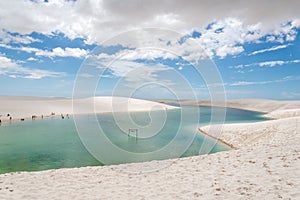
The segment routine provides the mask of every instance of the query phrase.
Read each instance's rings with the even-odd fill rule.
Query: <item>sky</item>
[[[299,100],[300,96],[300,14],[300,0],[256,0],[250,1],[216,0],[191,1],[177,0],[154,0],[150,1],[130,0],[11,0],[0,2],[0,84],[1,82],[0,95],[62,97],[104,95],[132,96],[140,98],[185,98],[209,99],[222,88],[226,99],[255,98]],[[215,90],[216,84],[220,89]]]

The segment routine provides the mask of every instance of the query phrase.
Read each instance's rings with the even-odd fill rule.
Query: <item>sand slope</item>
[[[95,113],[115,112],[134,111],[146,111],[155,110],[172,109],[177,108],[168,105],[150,101],[130,98],[132,99],[120,97],[96,97],[79,99],[63,98],[54,98],[32,97],[22,97],[4,96],[0,96],[0,115],[3,115],[0,118],[4,121],[9,119],[8,114],[14,119],[26,118],[30,118],[34,115],[39,118],[43,115],[44,116],[48,116],[54,113],[57,115],[63,114],[64,115]]]
[[[224,107],[241,109],[246,110],[248,110],[260,112],[264,112],[268,113],[274,111],[292,109],[300,109],[300,101],[278,101],[274,100],[258,99],[235,99],[237,100],[219,101],[213,101],[215,102],[199,100],[201,101],[189,100],[178,100],[180,101],[172,100],[158,100],[158,102],[173,103],[181,103],[182,105],[207,106],[211,106],[211,105]]]
[[[207,156],[202,156],[173,160],[170,166],[161,170],[149,173],[136,173],[130,174],[120,171],[120,169],[128,165],[96,167],[88,167],[76,169],[65,169],[26,173],[28,172],[0,175],[0,199],[118,199],[234,199],[299,199],[300,195],[299,188],[299,145],[291,148],[278,147],[260,148],[253,147],[249,148],[219,153]],[[156,165],[157,161],[149,164]]]
[[[224,125],[221,133],[210,132],[210,128],[216,125],[214,125],[201,127],[200,129],[204,132],[210,135],[221,139],[231,144],[235,147],[241,148],[247,146],[266,145],[271,146],[288,145],[294,143],[299,143],[300,139],[300,117],[292,117],[290,118],[286,118],[263,122],[254,123],[236,124],[228,124]]]
[[[247,124],[231,124],[225,125],[222,134],[218,137],[234,145],[239,149],[208,155],[162,161],[155,161],[139,164],[126,164],[117,166],[89,167],[74,169],[63,169],[29,173],[25,172],[0,175],[0,199],[300,199],[300,142],[299,137],[300,118],[297,113],[294,102],[286,102],[276,103],[272,106],[269,101],[264,101],[264,106],[255,103],[255,107],[258,111],[267,110],[281,119],[263,122]],[[138,172],[139,170],[151,167],[154,168],[165,164],[167,167],[147,173]],[[238,105],[247,105],[250,110],[251,106],[247,104],[248,100],[239,100]],[[200,129],[211,134],[215,134],[209,132],[209,125]],[[128,168],[132,168],[136,171],[131,173],[126,172]],[[268,103],[268,108],[265,107]]]

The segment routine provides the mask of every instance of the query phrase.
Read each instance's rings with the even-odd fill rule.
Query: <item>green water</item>
[[[181,119],[181,110],[172,110],[166,111],[167,119],[160,130],[155,135],[146,135],[154,131],[152,127],[146,127],[154,118],[161,115],[160,111],[153,112],[151,118],[148,113],[139,112],[130,114],[133,121],[143,128],[138,130],[145,130],[138,133],[138,137],[133,133],[128,136],[127,121],[124,113],[117,113],[118,125],[115,122],[115,116],[111,114],[98,114],[96,120],[91,116],[87,115],[78,116],[77,120],[82,118],[81,122],[85,124],[84,131],[78,135],[73,118],[68,119],[54,118],[46,118],[32,121],[14,122],[10,124],[3,124],[0,127],[0,173],[20,171],[37,171],[49,169],[66,168],[88,166],[98,166],[104,164],[91,155],[84,145],[87,145],[86,141],[97,144],[97,153],[102,156],[106,164],[117,164],[131,162],[138,162],[156,159],[162,159],[191,156],[207,153],[212,153],[229,149],[227,147],[205,137],[198,133],[197,126],[208,124],[211,120],[211,107],[200,107],[200,121],[197,123],[187,121],[187,123],[179,123]],[[226,123],[241,122],[250,122],[266,120],[265,118],[261,117],[261,113],[234,109],[227,109],[226,116]],[[92,128],[94,124],[100,125],[105,135],[114,146],[126,152],[133,153],[134,156],[125,154],[115,155],[108,149],[96,138],[98,134],[97,131]],[[192,111],[196,107],[187,107],[187,112]],[[179,127],[183,134],[177,137]],[[172,143],[169,150],[163,148]],[[119,125],[125,127],[125,131],[120,129]],[[79,137],[85,137],[83,144]],[[175,152],[181,148],[185,150],[182,152]],[[215,108],[221,112],[224,108]],[[190,143],[185,142],[192,138]],[[214,123],[219,122],[215,119]],[[203,145],[204,140],[206,145]]]

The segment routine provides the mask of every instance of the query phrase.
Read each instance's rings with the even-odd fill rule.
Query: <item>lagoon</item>
[[[19,171],[37,171],[50,169],[69,168],[88,166],[96,166],[112,164],[116,164],[173,158],[180,157],[194,156],[206,153],[213,153],[228,150],[228,147],[204,136],[198,132],[197,127],[211,123],[211,107],[200,107],[199,123],[188,123],[189,119],[186,120],[187,123],[180,123],[181,119],[181,113],[180,109],[163,111],[167,117],[162,127],[158,130],[153,130],[153,127],[147,127],[157,117],[163,115],[162,111],[152,111],[150,116],[148,112],[134,112],[130,113],[130,118],[134,121],[138,128],[138,136],[128,132],[126,125],[128,123],[125,113],[108,114],[97,114],[96,119],[91,115],[84,115],[76,116],[76,120],[81,119],[86,126],[83,132],[78,133],[74,122],[73,117],[62,119],[57,117],[23,121],[4,124],[0,127],[0,173],[14,172]],[[89,140],[94,141],[97,134],[95,130],[91,128],[94,124],[99,124],[105,135],[114,146],[123,151],[131,153],[139,156],[125,156],[111,155],[110,149],[102,150],[100,154],[112,159],[110,160],[104,159],[105,162],[98,160],[90,154],[85,142],[82,143],[82,135],[87,134]],[[248,122],[253,122],[266,120],[260,113],[256,112],[235,109],[223,108],[214,108],[220,111],[226,110],[226,118],[225,123]],[[158,155],[154,153],[171,143],[173,143],[172,148],[164,151]],[[199,107],[188,106],[185,111],[190,112]],[[180,127],[183,134],[180,137],[176,138]],[[152,130],[157,133],[152,135],[143,135],[144,132],[151,133]],[[180,152],[176,152],[177,148],[181,148],[184,144],[184,151]],[[189,144],[184,142],[192,138]],[[102,145],[100,140],[96,144]],[[117,116],[118,124],[115,120]],[[121,128],[126,126],[125,130]],[[202,145],[205,141],[206,145]]]

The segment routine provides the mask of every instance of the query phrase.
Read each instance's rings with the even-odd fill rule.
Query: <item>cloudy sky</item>
[[[220,74],[220,83],[225,89],[228,98],[300,99],[300,37],[298,33],[300,29],[300,0],[255,0],[251,1],[223,0],[173,0],[130,1],[124,0],[12,0],[0,2],[0,65],[1,95],[54,96],[72,97],[74,84],[79,79],[96,80],[97,86],[92,88],[95,95],[112,95],[117,87],[119,96],[125,91],[134,92],[136,97],[153,98],[173,97],[175,88],[177,97],[188,98],[186,88],[190,87],[199,99],[210,99],[207,74],[199,74],[195,67],[203,71],[214,66]],[[198,60],[209,60],[209,62],[204,62]],[[81,70],[88,68],[93,70]]]

